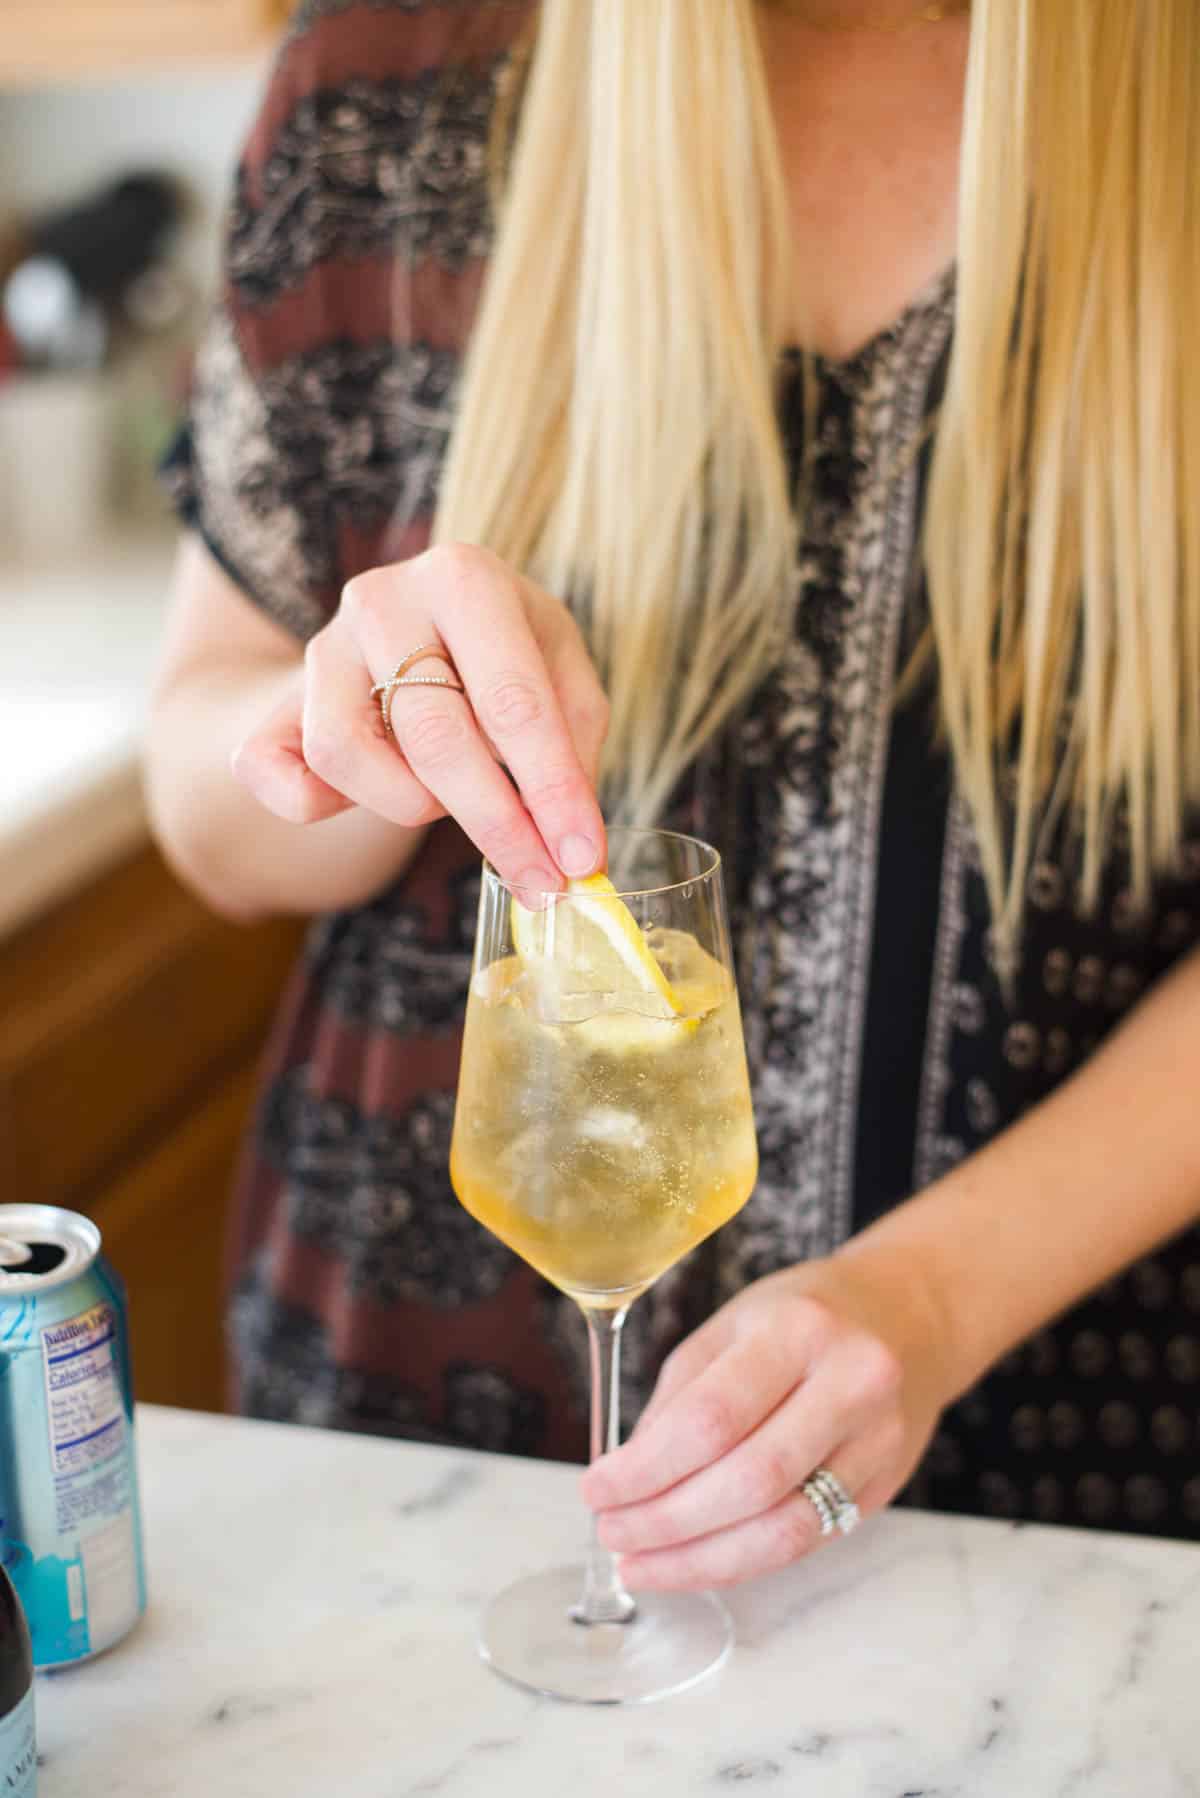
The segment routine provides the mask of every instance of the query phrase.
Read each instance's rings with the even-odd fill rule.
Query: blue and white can
[[[101,1253],[100,1232],[88,1218],[45,1205],[0,1204],[0,1529],[6,1542],[5,1562],[29,1621],[35,1668],[71,1666],[105,1650],[127,1634],[145,1610],[146,1586],[133,1431],[133,1406],[124,1287]]]

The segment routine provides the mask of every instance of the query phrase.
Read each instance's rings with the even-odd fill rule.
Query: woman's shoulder
[[[447,77],[486,79],[490,70],[511,51],[533,14],[533,0],[301,0],[284,39],[255,137],[266,140],[295,103],[311,96],[335,96],[342,87],[421,87],[445,83]]]
[[[499,15],[529,16],[537,0],[297,0],[291,13],[292,29],[298,31],[309,29],[317,21],[354,15],[361,26],[368,26],[370,15],[380,18],[401,18],[434,28],[440,24],[452,34],[461,34],[462,27],[485,19],[496,21]]]
[[[281,140],[302,142],[312,159],[340,164],[352,179],[363,155],[379,142],[404,144],[418,127],[436,128],[452,95],[476,93],[476,111],[534,12],[529,0],[303,0],[285,36],[245,150],[244,166],[251,175],[268,181]]]
[[[227,238],[227,301],[238,318],[251,321],[320,280],[320,305],[309,298],[302,311],[326,333],[358,322],[397,303],[396,274],[432,263],[453,277],[479,267],[491,246],[487,142],[500,73],[532,13],[525,0],[303,0],[285,37],[240,160]]]
[[[452,416],[453,394],[491,247],[492,218],[488,152],[495,101],[513,47],[532,11],[508,0],[301,0],[280,46],[240,156],[226,222],[218,303],[197,357],[189,424],[171,458],[170,479],[178,507],[246,592],[303,636],[330,614],[343,581],[365,567],[416,552],[426,541]]]

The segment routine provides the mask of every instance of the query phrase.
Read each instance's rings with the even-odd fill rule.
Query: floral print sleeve
[[[416,553],[428,538],[460,357],[476,303],[490,236],[486,162],[495,86],[527,9],[519,5],[466,5],[463,0],[308,0],[285,41],[242,155],[226,231],[220,295],[197,356],[189,416],[164,465],[166,481],[179,513],[245,593],[303,640],[330,617],[346,579],[366,566]]]

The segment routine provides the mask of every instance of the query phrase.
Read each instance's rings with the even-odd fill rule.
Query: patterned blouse
[[[780,368],[779,421],[805,505],[792,637],[773,676],[686,780],[676,815],[724,849],[761,1150],[761,1179],[746,1209],[633,1307],[625,1363],[627,1418],[643,1400],[664,1353],[717,1304],[759,1275],[836,1248],[851,1233],[951,1167],[1052,1090],[1200,934],[1200,835],[1187,843],[1182,877],[1159,886],[1149,918],[1131,905],[1119,845],[1098,913],[1081,916],[1069,849],[1033,867],[1021,969],[1007,1001],[994,970],[983,884],[968,820],[932,734],[930,697],[896,708],[894,676],[922,626],[924,598],[916,557],[929,444],[954,321],[954,279],[948,270],[861,352],[841,363],[816,358],[807,397],[798,356]],[[304,639],[324,622],[354,572],[412,554],[425,544],[491,231],[487,178],[488,121],[528,7],[466,0],[309,0],[290,33],[238,169],[221,301],[198,360],[191,416],[167,470],[182,515],[249,598]],[[448,821],[434,828],[413,870],[367,906],[317,921],[278,1021],[236,1201],[230,1309],[238,1404],[261,1416],[537,1454],[583,1456],[586,1437],[582,1326],[573,1307],[478,1226],[454,1200],[446,1165],[478,890],[477,855]],[[907,1496],[942,1509],[1200,1535],[1200,1232],[1191,1230],[1034,1337],[949,1412]]]

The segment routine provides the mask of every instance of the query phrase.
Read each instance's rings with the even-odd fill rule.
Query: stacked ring
[[[830,1469],[821,1467],[804,1481],[800,1489],[817,1514],[822,1538],[837,1532],[848,1536],[861,1520],[859,1508],[844,1485]]]

